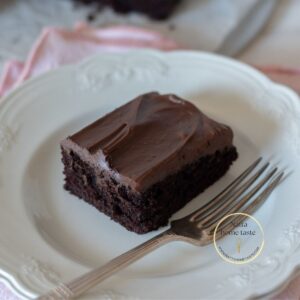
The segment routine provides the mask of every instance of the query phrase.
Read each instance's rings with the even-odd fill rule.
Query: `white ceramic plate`
[[[209,54],[192,52],[175,52],[167,54],[158,52],[140,51],[122,55],[103,55],[92,58],[79,65],[65,67],[28,82],[7,97],[0,106],[0,191],[1,195],[0,226],[0,257],[1,277],[13,287],[24,298],[31,298],[46,291],[59,282],[68,280],[90,269],[103,263],[153,236],[156,232],[141,236],[127,231],[93,208],[64,191],[59,143],[61,139],[141,93],[155,90],[175,93],[190,100],[210,116],[231,126],[235,134],[235,143],[241,156],[227,175],[179,212],[176,217],[186,214],[214,195],[251,162],[260,155],[279,163],[292,173],[254,216],[262,223],[265,233],[265,247],[263,252],[254,262],[241,266],[226,263],[219,257],[212,245],[202,248],[180,243],[169,244],[105,282],[83,299],[99,299],[103,296],[113,297],[148,299],[244,298],[269,292],[284,282],[300,262],[300,206],[299,195],[300,165],[300,103],[296,94],[284,87],[276,85],[255,70],[238,62]]]

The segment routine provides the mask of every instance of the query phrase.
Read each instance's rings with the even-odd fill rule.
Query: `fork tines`
[[[276,167],[272,167],[269,162],[262,164],[262,158],[259,158],[252,164],[219,194],[208,203],[189,216],[191,221],[198,222],[200,227],[209,235],[211,235],[219,222],[225,217],[234,213],[241,213],[250,215],[256,211],[264,202],[280,182],[285,173]],[[229,230],[234,228],[231,217],[231,221],[222,223],[221,229]],[[234,224],[238,224],[244,220],[246,216],[237,215]]]

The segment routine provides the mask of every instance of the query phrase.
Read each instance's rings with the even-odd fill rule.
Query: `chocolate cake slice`
[[[173,11],[174,11],[175,7],[181,0],[148,0],[144,1],[142,0],[73,0],[73,1],[82,3],[87,4],[95,4],[99,6],[110,6],[116,11],[122,13],[127,13],[133,11],[140,12],[145,14],[154,19],[161,20],[165,19],[170,16]]]
[[[237,157],[237,152],[232,143],[233,139],[233,132],[229,127],[214,121],[206,116],[192,104],[172,94],[164,95],[152,92],[140,96],[110,113],[61,142],[65,179],[65,189],[89,203],[128,229],[137,233],[145,233],[167,224],[170,217],[187,203],[226,173],[231,164]]]

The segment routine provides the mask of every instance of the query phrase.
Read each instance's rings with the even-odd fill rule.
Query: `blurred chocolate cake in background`
[[[89,5],[94,5],[98,11],[105,6],[111,6],[116,12],[123,13],[128,13],[133,11],[142,13],[148,15],[151,19],[162,20],[168,18],[174,10],[177,4],[183,0],[73,0],[74,2]]]

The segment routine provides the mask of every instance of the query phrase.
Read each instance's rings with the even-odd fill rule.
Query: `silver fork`
[[[171,222],[169,229],[129,251],[117,257],[106,264],[79,277],[66,284],[62,284],[47,294],[38,298],[38,300],[61,300],[75,298],[94,287],[104,280],[156,249],[165,244],[174,241],[184,241],[199,246],[204,246],[213,242],[214,230],[221,219],[230,214],[240,212],[248,215],[253,213],[260,207],[275,188],[280,183],[284,173],[275,166],[268,172],[270,163],[268,162],[259,167],[263,158],[259,158],[219,194],[204,206],[185,217]],[[244,215],[238,215],[234,221],[222,223],[219,228],[218,232],[226,231],[228,232],[232,230],[247,217]],[[217,233],[215,237],[217,239],[221,238],[221,235]]]

